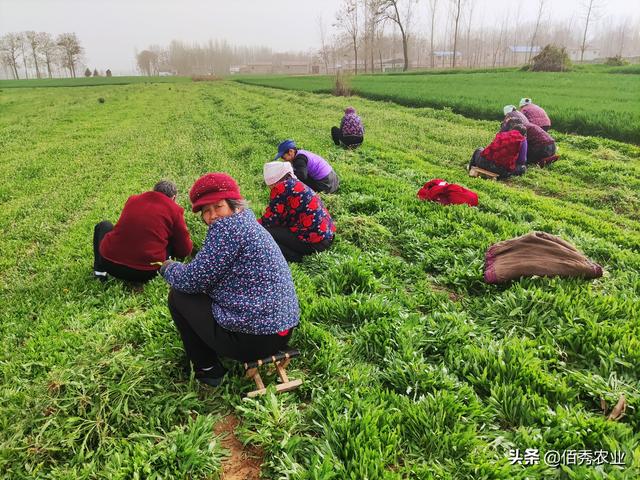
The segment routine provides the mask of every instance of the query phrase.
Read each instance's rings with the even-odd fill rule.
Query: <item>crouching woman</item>
[[[179,332],[188,358],[193,366],[197,380],[212,386],[218,386],[226,372],[219,359],[224,356],[238,361],[248,361],[269,356],[286,347],[292,332],[299,322],[299,307],[290,270],[278,247],[271,237],[260,225],[242,197],[237,184],[233,178],[223,173],[209,173],[198,179],[191,188],[190,197],[193,212],[199,212],[208,229],[203,247],[189,264],[168,261],[163,264],[160,273],[170,285],[169,308],[174,322]]]
[[[526,168],[527,150],[528,146],[525,126],[519,126],[511,130],[498,132],[494,139],[487,147],[477,149],[474,153],[468,166],[468,169],[475,166],[496,173],[502,179],[515,175],[521,175],[526,172]]]
[[[362,144],[364,136],[364,127],[360,118],[353,107],[347,107],[339,127],[332,127],[331,132],[332,138],[336,146],[342,145],[348,148],[356,148]]]
[[[280,248],[285,258],[289,261],[296,262],[301,261],[304,256],[328,249],[333,242],[336,228],[325,206],[317,193],[295,177],[291,163],[286,162],[269,162],[264,165],[264,181],[271,190],[269,203],[262,217],[258,220],[274,239]]]

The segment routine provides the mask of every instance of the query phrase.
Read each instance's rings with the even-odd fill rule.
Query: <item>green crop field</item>
[[[188,77],[169,76],[165,77],[155,76],[151,77],[145,76],[119,76],[103,77],[54,78],[50,79],[6,80],[0,80],[0,90],[4,88],[24,88],[47,87],[64,87],[87,86],[112,85],[124,85],[142,83],[172,83],[189,82],[192,80]]]
[[[476,73],[469,71],[461,73],[435,72],[423,72],[417,74],[361,75],[350,78],[353,92],[367,99],[387,100],[407,106],[445,108],[472,118],[491,120],[502,119],[504,105],[513,104],[517,105],[521,97],[531,97],[534,102],[544,107],[551,117],[553,129],[568,133],[595,135],[640,144],[640,76],[633,67],[622,67],[617,71],[637,73],[627,74],[602,73],[603,69],[582,70],[566,73],[550,73],[509,71]],[[241,82],[279,88],[329,93],[333,86],[334,78],[329,76],[310,76],[306,77],[276,76],[254,77],[246,76],[239,78]]]
[[[557,134],[561,159],[547,169],[532,168],[525,176],[501,183],[469,178],[464,168],[474,148],[492,140],[498,122],[473,120],[445,111],[356,98],[349,99],[224,82],[54,88],[9,88],[0,93],[0,290],[0,477],[10,479],[216,479],[226,452],[213,428],[226,415],[233,413],[241,420],[235,434],[245,443],[260,448],[263,478],[314,479],[636,479],[640,470],[640,147],[606,139]],[[252,384],[240,375],[231,376],[217,389],[204,387],[181,372],[185,353],[166,306],[168,287],[160,277],[138,290],[112,279],[103,284],[92,279],[92,230],[97,221],[116,218],[129,195],[147,190],[160,178],[174,179],[180,188],[179,203],[188,208],[187,190],[204,171],[226,171],[236,178],[257,215],[269,199],[262,178],[262,164],[272,158],[278,141],[288,137],[328,158],[342,179],[340,193],[323,197],[339,228],[334,248],[291,266],[303,314],[291,343],[304,354],[292,364],[291,375],[306,382],[295,392],[242,401]],[[492,243],[539,229],[564,237],[605,268],[605,276],[593,281],[535,278],[495,287],[482,282],[484,252]],[[624,465],[510,465],[509,449],[548,451],[622,452]],[[424,182],[435,177],[465,185],[480,194],[478,208],[420,202],[415,194]],[[331,142],[328,129],[339,122],[346,101],[356,106],[368,129],[364,145],[356,151],[339,150]],[[187,222],[197,246],[204,240],[205,224],[187,210]],[[623,394],[627,400],[626,415],[619,421],[607,420],[607,413]]]

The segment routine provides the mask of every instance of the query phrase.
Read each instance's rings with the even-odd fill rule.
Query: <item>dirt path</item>
[[[223,471],[221,476],[222,480],[260,480],[260,468],[262,461],[262,453],[259,449],[244,447],[234,434],[239,421],[234,415],[229,415],[222,418],[216,425],[214,429],[214,434],[222,436],[222,446],[226,449],[230,451],[230,456],[222,462]]]

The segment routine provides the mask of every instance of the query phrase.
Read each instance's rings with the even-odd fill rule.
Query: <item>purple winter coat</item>
[[[512,121],[517,121],[525,125],[530,122],[529,121],[526,116],[522,113],[516,110],[513,110],[505,115],[504,119],[501,125],[500,131],[504,132],[508,130],[509,128],[508,124],[512,123]]]
[[[524,105],[521,109],[521,113],[527,118],[529,122],[534,124],[542,128],[548,127],[552,126],[550,120],[544,109],[535,104],[531,103],[530,104]]]
[[[340,128],[342,135],[347,136],[364,136],[364,127],[362,123],[361,119],[357,114],[354,108],[350,107],[345,110],[345,114],[341,121]]]

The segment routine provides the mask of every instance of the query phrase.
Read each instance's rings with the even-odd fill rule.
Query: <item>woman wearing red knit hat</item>
[[[259,224],[243,198],[234,179],[225,173],[209,173],[199,178],[191,188],[190,197],[193,212],[200,214],[208,229],[204,244],[194,259],[188,264],[166,261],[159,272],[170,285],[169,306],[172,317],[181,336],[188,359],[194,366],[196,378],[206,384],[217,387],[226,372],[219,360],[220,355],[240,361],[248,361],[269,356],[286,347],[293,328],[299,323],[299,308],[290,270],[280,250],[269,233]]]

